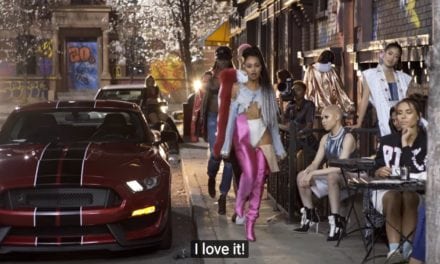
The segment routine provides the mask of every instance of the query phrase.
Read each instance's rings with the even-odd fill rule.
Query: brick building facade
[[[403,70],[414,77],[414,81],[420,85],[414,88],[426,95],[429,79],[429,72],[427,68],[426,61],[430,48],[432,27],[431,0],[376,0],[372,1],[348,0],[238,0],[231,2],[236,11],[230,16],[231,32],[231,44],[233,48],[244,42],[259,46],[265,56],[272,79],[278,69],[286,68],[293,73],[295,79],[301,79],[305,66],[313,63],[323,49],[331,49],[336,55],[335,64],[340,71],[344,81],[346,91],[353,100],[357,101],[361,92],[359,81],[360,71],[377,65],[381,51],[388,42],[397,41],[403,46],[402,62]]]
[[[2,41],[16,44],[9,47],[7,51],[3,42],[3,52],[0,56],[0,92],[2,102],[26,103],[56,98],[56,93],[74,90],[96,90],[102,85],[109,84],[111,79],[109,63],[109,52],[108,48],[109,38],[109,16],[112,8],[105,5],[105,1],[96,0],[90,1],[67,1],[62,1],[49,12],[46,24],[37,23],[39,6],[28,6],[28,10],[35,11],[35,15],[27,19],[26,23],[34,21],[26,30],[17,32],[9,32],[4,29],[0,31]],[[27,43],[32,42],[31,46],[22,52],[27,52],[26,58],[21,62],[15,60],[10,61],[3,57],[7,53],[13,56],[22,56],[20,48]],[[20,6],[15,6],[19,10],[24,8]],[[24,61],[25,67],[21,66]],[[14,6],[16,2],[11,2]],[[41,7],[46,4],[41,3]],[[24,36],[26,40],[22,40]]]

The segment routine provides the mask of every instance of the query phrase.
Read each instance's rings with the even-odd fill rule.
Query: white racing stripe
[[[83,209],[81,205],[80,210],[80,226],[83,226],[83,213],[82,215]]]
[[[36,186],[39,169],[41,159],[42,161],[42,157],[43,157],[46,150],[51,143],[48,143],[42,151],[42,152],[37,162],[36,169],[34,177],[34,184],[33,182],[34,187]]]
[[[37,207],[34,208],[33,217],[33,227],[36,227],[36,219]]]
[[[91,144],[91,142],[89,142],[85,150],[82,162],[81,171],[80,186],[84,185],[83,184],[84,167],[85,162],[87,159],[87,153],[89,148]]]

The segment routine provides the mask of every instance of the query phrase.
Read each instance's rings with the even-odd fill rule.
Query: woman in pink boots
[[[248,81],[244,83],[234,83],[232,91],[231,104],[224,142],[221,153],[224,158],[229,158],[232,143],[234,145],[235,153],[242,169],[242,173],[236,199],[235,211],[237,215],[236,221],[245,221],[246,238],[250,241],[255,241],[254,226],[259,214],[259,210],[266,176],[271,172],[279,172],[278,161],[286,156],[279,134],[278,119],[278,109],[276,103],[275,96],[264,61],[260,51],[257,47],[251,47],[243,50],[243,69],[248,76]],[[249,201],[248,210],[245,216],[245,201]]]

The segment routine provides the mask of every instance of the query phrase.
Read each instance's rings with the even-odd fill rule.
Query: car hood
[[[96,182],[96,178],[107,178],[103,181],[116,181],[121,182],[139,177],[143,177],[154,172],[155,162],[166,163],[160,157],[156,148],[145,144],[125,143],[92,143],[86,142],[69,144],[57,143],[51,143],[46,145],[36,144],[4,145],[0,147],[0,188],[4,188],[5,184],[9,183],[14,186],[27,185],[31,184],[36,185],[71,184],[71,185],[84,184],[88,182]]]

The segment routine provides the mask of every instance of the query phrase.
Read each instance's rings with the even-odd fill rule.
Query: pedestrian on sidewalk
[[[161,125],[164,124],[167,131],[174,132],[176,136],[175,140],[168,142],[170,149],[170,153],[175,154],[179,154],[179,143],[182,143],[183,141],[175,124],[172,118],[167,114],[161,111],[161,104],[165,101],[160,91],[159,87],[156,83],[155,79],[152,75],[148,75],[145,79],[144,83],[145,87],[144,99],[147,107],[147,119],[150,125],[155,129],[160,130]]]
[[[221,159],[221,154],[220,154],[224,141],[226,128],[229,116],[229,112],[231,100],[232,85],[236,82],[240,82],[242,83],[247,82],[248,78],[245,72],[242,70],[243,58],[242,54],[245,49],[251,47],[251,44],[243,43],[238,47],[236,60],[238,61],[238,69],[230,68],[224,69],[220,74],[220,87],[218,101],[219,106],[217,124],[217,135],[213,150],[214,155],[216,159]],[[237,190],[239,185],[239,181],[242,171],[239,163],[235,155],[235,151],[232,150],[228,160],[231,162],[233,170],[235,182],[235,190]],[[234,213],[232,217],[232,221],[238,224],[244,224],[236,221],[236,214]]]
[[[241,176],[236,199],[235,211],[237,215],[237,220],[246,217],[245,231],[247,240],[255,241],[254,225],[258,217],[265,180],[269,172],[279,172],[278,159],[283,159],[286,155],[280,137],[278,123],[278,109],[275,98],[275,93],[272,87],[266,66],[260,50],[254,46],[243,50],[244,63],[243,67],[248,77],[247,82],[243,83],[238,82],[233,85],[228,122],[221,154],[224,158],[228,158],[233,144],[236,156],[243,171]],[[244,209],[246,201],[249,201],[248,210],[245,217]]]
[[[214,146],[217,134],[218,102],[218,95],[220,86],[219,75],[222,70],[229,68],[233,68],[232,57],[232,51],[227,46],[222,46],[217,48],[215,53],[216,59],[211,71],[212,71],[212,77],[207,85],[202,105],[201,112],[203,119],[204,126],[203,126],[205,138],[209,142],[210,156],[208,162],[207,172],[208,176],[208,192],[211,198],[216,198],[216,176],[219,170],[221,159],[215,158],[214,155]],[[223,172],[220,187],[220,191],[221,193],[218,202],[218,213],[222,215],[226,214],[226,199],[228,191],[230,190],[233,174],[232,164],[229,162],[224,162]]]
[[[322,137],[319,146],[317,153],[312,163],[304,170],[299,173],[297,177],[297,183],[300,196],[304,207],[300,209],[302,215],[300,227],[293,230],[297,232],[307,232],[312,226],[316,226],[316,233],[318,230],[319,218],[312,201],[312,192],[319,198],[328,195],[331,213],[328,217],[330,230],[326,241],[333,241],[338,240],[343,230],[345,219],[339,214],[341,193],[339,188],[345,183],[340,168],[336,167],[329,167],[321,169],[319,167],[324,160],[339,159],[345,159],[350,157],[354,153],[356,146],[353,135],[345,130],[342,124],[343,112],[337,105],[329,105],[324,108],[321,114],[322,118],[322,124],[325,130],[329,132]],[[350,175],[347,171],[346,176]]]
[[[206,89],[207,86],[212,78],[212,72],[210,71],[206,71],[203,75],[201,79],[201,83],[202,83],[200,90],[196,91],[196,93],[194,99],[193,107],[192,111],[191,126],[190,141],[193,142],[197,142],[199,141],[199,137],[203,136],[201,132],[203,131],[202,128],[203,127],[201,115],[201,110],[203,99]]]

